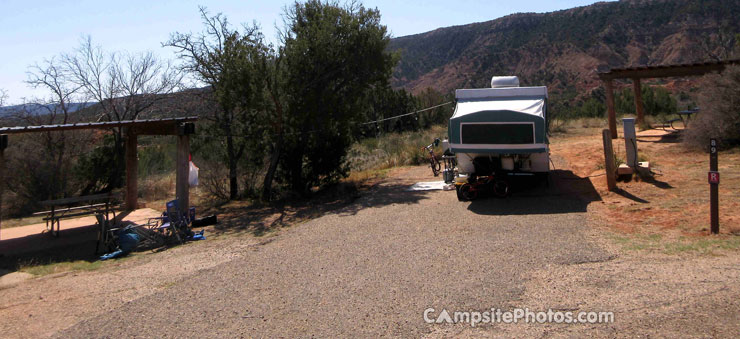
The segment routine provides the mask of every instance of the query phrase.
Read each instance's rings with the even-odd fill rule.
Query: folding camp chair
[[[189,221],[185,214],[180,211],[177,200],[173,200],[166,203],[166,211],[162,217],[150,218],[147,226],[152,230],[160,232],[168,237],[173,237],[180,243],[182,243],[182,239],[181,234],[187,234],[189,230]]]

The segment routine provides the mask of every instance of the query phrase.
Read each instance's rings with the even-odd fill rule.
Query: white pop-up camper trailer
[[[456,157],[458,176],[456,182],[458,189],[467,182],[479,177],[488,177],[495,176],[502,180],[509,176],[544,174],[549,173],[549,144],[547,134],[547,87],[519,87],[518,77],[492,77],[492,88],[482,89],[456,89],[456,105],[454,113],[449,122],[449,149]],[[504,194],[508,193],[508,185]]]

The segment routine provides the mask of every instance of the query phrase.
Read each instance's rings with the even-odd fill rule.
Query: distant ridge
[[[37,104],[22,104],[20,105],[6,106],[0,107],[0,117],[6,117],[14,114],[18,112],[26,111],[33,114],[41,115],[48,114],[50,110],[53,110],[55,106],[54,104],[41,105]],[[68,103],[69,113],[77,111],[83,108],[91,106],[94,103]]]
[[[213,111],[214,103],[209,86],[201,88],[188,89],[174,93],[166,94],[159,94],[155,96],[156,100],[152,104],[150,97],[148,101],[151,105],[139,113],[137,119],[152,119],[185,117],[206,115]],[[29,124],[28,120],[18,118],[17,113],[25,109],[33,114],[42,115],[48,114],[49,110],[55,108],[54,104],[44,105],[28,104],[0,107],[0,127],[25,126]],[[96,102],[87,102],[83,103],[69,103],[70,113],[69,122],[86,122],[107,121],[105,117],[101,115],[101,106]],[[60,116],[57,116],[54,123],[59,123]],[[133,100],[141,100],[137,96]]]
[[[486,87],[492,75],[518,75],[524,85],[548,85],[553,91],[570,93],[570,98],[599,86],[595,71],[616,67],[692,63],[713,60],[711,55],[721,52],[722,48],[713,41],[721,31],[730,35],[740,32],[740,0],[642,0],[637,1],[602,2],[587,6],[543,14],[535,13],[514,14],[490,21],[437,29],[426,33],[396,38],[391,41],[389,49],[400,53],[401,59],[393,74],[393,85],[417,92],[429,87],[445,92],[458,88],[473,88]]]

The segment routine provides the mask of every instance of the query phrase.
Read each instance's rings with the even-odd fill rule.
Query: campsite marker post
[[[710,170],[708,174],[708,179],[710,186],[710,209],[711,229],[711,233],[715,234],[719,233],[719,222],[718,199],[718,188],[720,176],[718,170],[718,159],[716,139],[712,138],[710,141]]]

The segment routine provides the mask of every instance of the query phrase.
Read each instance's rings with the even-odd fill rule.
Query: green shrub
[[[677,110],[677,101],[671,95],[669,91],[661,87],[652,87],[644,84],[641,88],[643,107],[646,115],[658,115],[675,114]],[[633,89],[631,88],[625,88],[620,92],[616,93],[615,98],[615,109],[618,114],[635,114],[636,110],[635,106]]]

